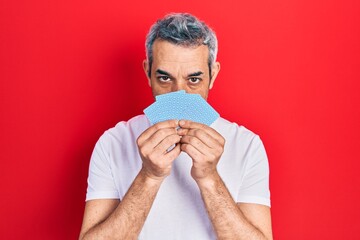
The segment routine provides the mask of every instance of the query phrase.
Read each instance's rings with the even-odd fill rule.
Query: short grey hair
[[[147,35],[145,44],[146,50],[146,55],[148,62],[149,66],[149,70],[148,75],[151,76],[151,69],[153,58],[153,51],[152,47],[156,39],[164,40],[177,45],[188,47],[204,45],[208,45],[209,53],[208,63],[210,74],[211,72],[211,66],[216,60],[218,49],[218,44],[217,39],[215,33],[211,28],[191,14],[185,13],[173,13],[167,15],[163,18],[158,20],[152,25],[148,34]]]

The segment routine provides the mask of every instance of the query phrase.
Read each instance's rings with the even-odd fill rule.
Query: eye
[[[201,80],[202,79],[195,77],[193,77],[189,79],[189,82],[192,84],[196,84],[200,82]]]
[[[158,77],[159,81],[164,82],[169,82],[171,80],[170,77],[166,76],[160,76]]]

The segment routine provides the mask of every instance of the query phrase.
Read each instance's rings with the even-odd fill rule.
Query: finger
[[[176,159],[176,157],[180,154],[181,150],[180,147],[181,147],[179,143],[177,144],[176,144],[174,148],[170,151],[165,154],[166,161],[167,160],[172,160]]]
[[[200,123],[188,120],[181,119],[178,123],[181,128],[188,128],[186,129],[196,128],[200,129],[205,128],[210,128],[207,125]]]
[[[187,131],[186,135],[182,136],[183,137],[190,136],[195,137],[205,144],[207,147],[211,148],[215,148],[219,146],[219,143],[221,146],[221,143],[220,143],[209,134],[206,132],[202,130],[198,129],[191,129]]]
[[[168,128],[174,128],[174,129],[178,127],[178,120],[169,120],[161,122],[155,124],[144,131],[139,137],[137,141],[139,145],[147,139],[157,131],[161,129]]]
[[[207,155],[212,149],[197,138],[193,136],[191,136],[185,135],[187,136],[183,136],[180,141],[181,144],[188,144],[192,146],[203,155]]]
[[[223,143],[224,141],[223,137],[215,130],[212,128],[204,124],[199,123],[188,120],[180,120],[179,123],[178,123],[181,128],[186,129],[200,129],[205,131],[206,132],[218,141],[218,142]]]
[[[160,129],[157,131],[147,139],[140,143],[139,147],[142,147],[146,145],[146,149],[152,149],[156,147],[163,139],[170,135],[174,135],[175,133],[177,136],[177,132],[175,128],[162,128],[164,129]]]
[[[196,161],[200,159],[201,159],[201,158],[203,154],[200,152],[193,146],[189,144],[185,143],[184,143],[182,144],[181,145],[181,151],[183,151],[187,153],[194,161]]]
[[[189,131],[191,129],[181,128],[180,127],[177,129],[177,133],[181,136],[186,135]]]
[[[156,146],[154,150],[157,154],[161,155],[164,154],[168,154],[166,153],[173,151],[168,151],[169,148],[174,145],[179,143],[181,138],[180,137],[180,136],[176,134],[173,134],[166,137]]]

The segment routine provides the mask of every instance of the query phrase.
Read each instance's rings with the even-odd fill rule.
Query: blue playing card
[[[200,95],[196,94],[189,94],[192,95],[196,95],[194,96],[190,96],[189,99],[190,99],[189,104],[186,109],[182,112],[182,119],[190,120],[196,122],[202,123],[208,125],[210,125],[220,116]]]
[[[162,121],[173,119],[180,119],[180,114],[185,106],[186,102],[185,96],[185,91],[181,90],[183,91],[173,92],[156,96],[156,102],[152,104],[144,110],[145,115],[147,116],[152,125]]]
[[[193,121],[209,125],[215,121],[219,116],[219,114],[198,94],[189,94],[182,90],[181,91],[173,92],[156,96],[156,101],[144,110],[144,112],[151,124],[154,124],[163,121],[173,119],[178,119],[176,120],[184,119]]]
[[[180,95],[180,96],[186,93],[185,90],[179,90],[181,91],[172,92],[165,94],[158,95],[154,98],[156,98],[156,101],[167,101],[165,100],[170,99]]]
[[[145,114],[151,123],[151,124],[155,124],[162,121],[168,120],[173,118],[170,111],[169,112],[168,108],[170,105],[164,103],[156,102],[155,102],[147,108],[144,111]]]

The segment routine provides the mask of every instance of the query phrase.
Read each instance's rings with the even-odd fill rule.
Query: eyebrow
[[[163,70],[159,69],[157,69],[156,72],[157,73],[159,74],[168,76],[172,77],[173,76],[169,73]],[[194,77],[199,76],[205,73],[201,72],[203,71],[198,71],[193,73],[192,73],[187,76],[190,77]]]
[[[159,69],[157,69],[156,72],[157,73],[162,75],[171,76],[171,74],[163,70]]]
[[[197,72],[195,72],[188,75],[188,77],[196,77],[201,75],[204,74],[203,72],[199,71]]]

